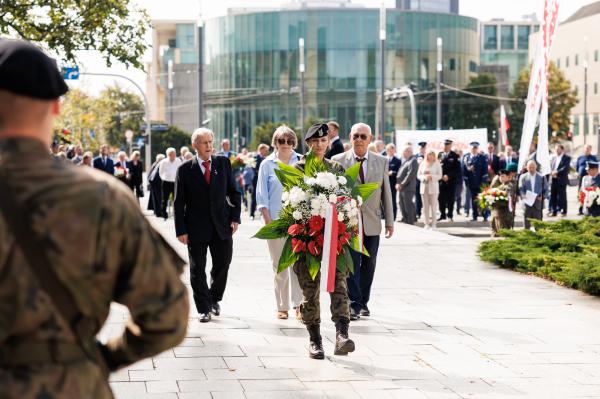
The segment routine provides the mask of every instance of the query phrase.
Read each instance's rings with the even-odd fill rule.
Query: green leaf
[[[287,236],[287,232],[288,224],[285,220],[277,219],[268,224],[262,227],[252,238],[267,239],[275,239],[285,237]]]
[[[291,242],[292,239],[290,235],[286,241],[283,248],[281,256],[279,260],[278,267],[278,274],[294,264],[300,258],[300,254],[296,254],[292,251]]]
[[[313,281],[314,281],[320,269],[321,263],[318,259],[307,252],[306,255],[306,260],[309,273]]]
[[[325,166],[324,162],[317,157],[311,149],[306,155],[306,159],[305,166],[304,175],[308,176],[313,177],[315,176],[317,172],[326,172],[327,170],[326,166]]]
[[[360,170],[360,163],[356,163],[350,167],[346,170],[344,175],[348,181],[352,181],[353,182],[352,186],[348,186],[352,188],[354,186],[354,182],[356,182],[358,178]]]
[[[349,247],[345,246],[344,247],[341,253],[337,255],[336,264],[336,269],[340,272],[346,274],[350,272],[354,273],[354,266],[352,258]]]
[[[363,198],[363,203],[371,196],[373,192],[381,186],[381,183],[365,183],[354,187],[352,190],[352,196],[355,197],[359,195]]]
[[[298,174],[289,172],[289,169],[275,169],[274,171],[279,180],[284,188],[289,189],[300,184],[304,176],[301,171],[297,170]]]
[[[353,236],[355,237],[352,237],[349,243],[349,247],[355,251],[363,254],[367,256],[370,256],[366,248],[361,248],[360,245],[359,237],[357,236]]]

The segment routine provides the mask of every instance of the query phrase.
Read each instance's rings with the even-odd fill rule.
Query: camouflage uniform
[[[112,371],[161,352],[179,343],[185,336],[189,306],[187,291],[180,278],[184,262],[148,223],[129,189],[115,178],[90,168],[81,168],[59,161],[50,155],[44,144],[34,139],[0,139],[0,172],[10,192],[16,203],[26,207],[32,221],[32,229],[39,234],[40,250],[45,252],[57,275],[76,300],[77,306],[86,316],[94,318],[99,330],[108,316],[111,302],[115,301],[128,307],[132,317],[123,335],[100,347],[108,368]],[[39,286],[0,213],[0,398],[113,398],[103,370],[88,358],[73,355],[76,341],[71,329],[54,307],[51,299]],[[98,330],[83,339],[92,342]]]
[[[305,260],[301,259],[293,265],[293,269],[298,277],[299,284],[303,293],[303,299],[300,307],[303,323],[307,325],[320,324],[320,278],[321,272],[319,271],[314,281],[311,279]],[[331,308],[332,320],[334,323],[343,318],[350,321],[348,291],[346,282],[347,274],[336,270],[334,291],[330,293],[331,301]],[[344,169],[338,162],[322,159],[329,171],[335,173],[343,173]],[[294,166],[298,169],[304,171],[305,161],[304,155]]]
[[[501,229],[512,229],[514,225],[514,213],[510,211],[508,203],[500,203],[492,208],[491,214],[492,218],[491,223],[492,233],[492,237],[496,237]],[[512,180],[505,184],[508,188],[508,194],[511,199],[512,197],[512,205],[514,209],[516,195],[515,184]],[[493,188],[502,185],[499,176],[495,176],[489,186]]]

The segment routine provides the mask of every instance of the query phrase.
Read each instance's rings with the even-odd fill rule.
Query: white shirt
[[[535,183],[537,175],[537,173],[532,174],[530,173],[529,172],[530,177],[531,189],[531,191],[535,193]]]
[[[553,170],[556,172],[561,162],[563,155],[563,154],[556,156]]]
[[[171,182],[175,182],[177,170],[182,163],[180,159],[176,158],[172,163],[168,157],[160,162],[159,169],[159,175],[163,181]]]
[[[364,160],[362,164],[362,168],[365,179],[366,179],[367,175],[367,165],[368,161],[369,151],[367,150],[363,158],[364,158]],[[353,155],[354,159],[359,158],[354,152],[354,150],[352,150]]]
[[[205,168],[203,164],[204,161],[198,156],[196,156],[197,159],[201,169],[203,176],[205,173]],[[212,164],[211,158],[208,158],[209,166],[209,172]]]

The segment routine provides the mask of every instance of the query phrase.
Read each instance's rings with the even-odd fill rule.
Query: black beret
[[[0,39],[0,88],[15,94],[45,100],[57,99],[68,91],[68,87],[59,71],[55,60],[49,57],[38,48],[27,42],[19,40]]]
[[[313,124],[307,131],[305,138],[305,142],[312,138],[319,138],[327,136],[329,128],[327,124],[319,123],[315,124]]]

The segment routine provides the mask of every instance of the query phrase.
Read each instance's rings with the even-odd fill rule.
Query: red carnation
[[[302,241],[298,239],[294,238],[293,238],[291,243],[292,245],[292,251],[295,253],[305,252],[306,250],[306,244]]]
[[[321,232],[324,228],[324,220],[322,217],[318,216],[312,216],[309,220],[308,222],[309,226],[309,234],[310,236],[314,236]]]
[[[310,241],[308,244],[308,251],[309,251],[311,255],[316,256],[320,255],[321,251],[321,247],[314,241]]]
[[[342,245],[341,241],[338,240],[337,245],[337,254],[339,255],[342,251]]]
[[[317,244],[321,247],[323,247],[324,241],[324,236],[323,234],[319,234],[318,236],[317,234],[316,240]]]
[[[345,233],[347,228],[345,223],[341,221],[338,221],[338,235],[341,235]]]
[[[340,237],[338,242],[344,245],[348,244],[350,239],[350,233],[346,233],[341,236]]]
[[[290,234],[292,236],[296,236],[301,234],[304,232],[305,226],[301,224],[292,224],[288,229],[288,234]]]

